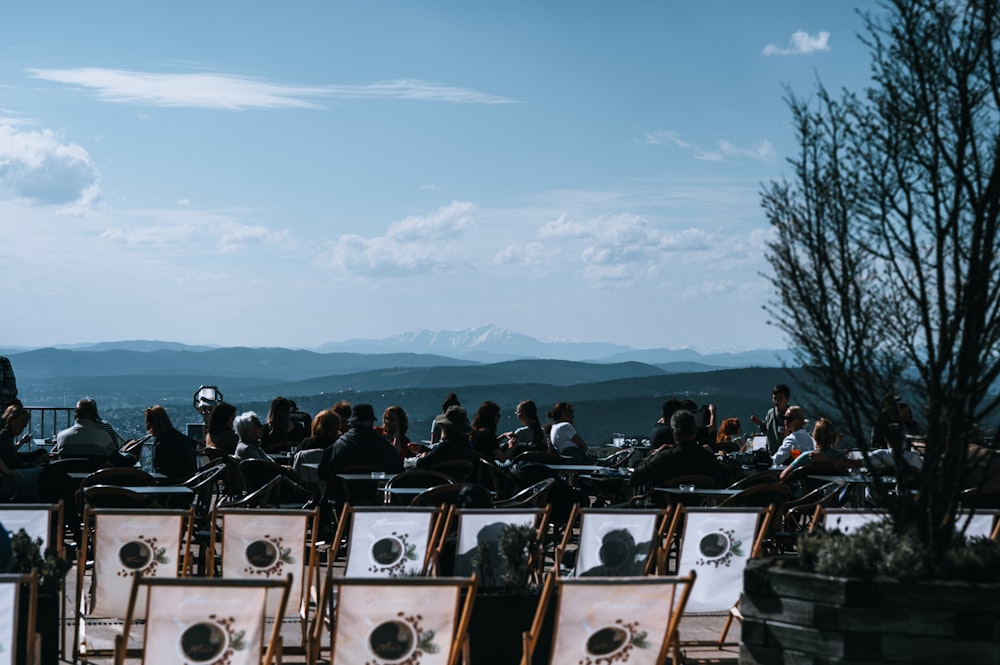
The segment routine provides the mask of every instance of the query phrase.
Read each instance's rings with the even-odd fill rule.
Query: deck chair
[[[439,537],[439,529],[444,527],[444,511],[438,508],[400,508],[354,507],[347,505],[342,509],[333,543],[340,543],[346,535],[347,545],[344,576],[349,578],[396,577],[427,574],[431,566],[433,553]]]
[[[774,516],[774,508],[689,508],[679,505],[673,515],[668,538],[678,544],[677,569],[692,570],[697,573],[699,582],[688,600],[687,611],[692,614],[727,614],[720,638],[716,642],[692,641],[682,642],[678,636],[675,657],[679,662],[681,646],[728,645],[725,640],[733,619],[742,620],[738,605],[743,586],[743,576],[746,560],[760,556],[763,542]]]
[[[523,635],[523,653],[521,665],[531,665],[549,604],[554,595],[557,599],[550,657],[547,662],[551,665],[609,664],[619,662],[635,665],[655,665],[665,662],[670,645],[676,640],[676,632],[695,579],[695,572],[683,577],[597,578],[559,578],[552,573],[547,578],[531,630]]]
[[[480,586],[484,588],[498,588],[504,586],[504,579],[509,572],[505,555],[501,552],[500,539],[508,527],[518,527],[531,529],[535,543],[528,560],[528,581],[536,583],[540,582],[543,560],[543,551],[544,536],[547,529],[549,508],[490,509],[453,509],[446,520],[445,526],[442,530],[442,542],[438,549],[438,554],[452,523],[456,524],[454,575],[460,577],[477,576]]]
[[[20,665],[24,663],[35,664],[40,648],[40,639],[35,630],[35,623],[38,586],[37,571],[32,571],[30,575],[0,574],[0,647],[0,665]],[[26,610],[23,614],[20,610],[24,597]]]
[[[575,563],[572,567],[567,566],[567,577],[629,577],[650,574],[656,567],[659,558],[658,554],[669,519],[669,510],[627,510],[585,509],[574,506],[561,543],[556,549],[554,570],[561,571],[574,531],[578,529],[578,534]]]
[[[956,517],[956,528],[964,531],[964,538],[983,537],[996,540],[1000,534],[1000,510],[977,510],[972,512],[960,511]]]
[[[328,569],[319,613],[329,612],[333,620],[326,623],[330,628],[330,665],[351,665],[392,663],[418,665],[457,665],[460,654],[468,664],[468,629],[476,588],[476,578],[403,578],[384,580],[334,578]],[[309,662],[315,662],[319,654],[320,639],[312,640],[313,651]]]
[[[843,508],[829,508],[817,506],[809,531],[811,532],[820,527],[830,530],[837,529],[844,533],[851,533],[866,524],[888,518],[888,513],[879,511],[858,510]]]
[[[148,577],[176,578],[186,576],[190,566],[190,544],[192,535],[193,515],[191,510],[139,510],[87,508],[84,514],[83,537],[78,554],[76,588],[76,619],[74,623],[73,660],[78,663],[94,656],[113,656],[113,645],[103,647],[88,643],[86,628],[88,621],[124,618],[128,611],[130,588],[126,582],[138,573]],[[89,585],[86,579],[88,553],[93,562]],[[144,618],[140,613],[135,618]]]
[[[283,645],[285,653],[297,653],[305,651],[307,641],[309,616],[318,558],[316,543],[319,526],[319,510],[283,509],[256,509],[220,508],[213,511],[213,526],[209,552],[220,553],[219,574],[224,579],[244,579],[278,578],[292,572],[293,579],[286,605],[280,605],[280,594],[268,594],[266,616],[279,623],[288,618],[299,618],[302,638],[300,644],[295,646]]]
[[[289,595],[291,576],[245,580],[222,580],[207,578],[183,578],[167,579],[136,575],[131,586],[128,609],[122,633],[115,639],[115,665],[124,665],[129,638],[133,628],[142,633],[141,664],[146,665],[208,664],[229,665],[270,665],[280,652],[280,623],[276,622],[267,635],[264,617],[265,597],[276,596],[281,611]],[[146,617],[140,629],[135,622],[137,616]]]

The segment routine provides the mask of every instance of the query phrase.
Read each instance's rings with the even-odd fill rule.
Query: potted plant
[[[25,574],[37,569],[39,577],[39,587],[35,628],[41,635],[41,665],[54,665],[59,662],[60,633],[63,629],[60,613],[60,597],[66,575],[72,566],[71,562],[58,556],[55,551],[50,548],[43,553],[41,539],[33,539],[22,529],[10,537],[11,555],[7,572]],[[27,611],[26,602],[20,611]]]

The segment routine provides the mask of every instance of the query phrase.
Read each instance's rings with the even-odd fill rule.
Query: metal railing
[[[37,434],[34,438],[43,439],[54,438],[58,432],[73,425],[75,407],[58,407],[24,406],[31,416],[30,428],[32,432]]]

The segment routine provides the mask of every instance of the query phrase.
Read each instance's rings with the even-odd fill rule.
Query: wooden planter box
[[[744,617],[740,654],[741,665],[833,665],[876,665],[880,663],[1000,664],[1000,585],[951,582],[904,582],[886,579],[873,581],[825,576],[776,566],[772,560],[750,561],[744,573],[744,592],[740,606]]]

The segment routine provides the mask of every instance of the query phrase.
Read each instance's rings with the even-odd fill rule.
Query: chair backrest
[[[416,496],[410,501],[409,506],[414,507],[436,507],[444,505],[455,505],[461,492],[470,487],[475,487],[472,484],[464,483],[462,484],[440,485],[440,486],[428,488]]]
[[[344,576],[353,578],[398,577],[427,573],[433,550],[437,543],[439,528],[443,527],[442,512],[435,508],[389,508],[345,506],[341,512],[337,533],[333,542],[339,543],[347,533],[347,549]],[[348,523],[351,531],[346,531]]]
[[[555,452],[539,451],[526,451],[515,456],[512,461],[515,463],[528,463],[551,464],[567,464],[567,459]]]
[[[540,552],[544,529],[547,525],[548,509],[535,509],[531,508],[509,509],[494,508],[490,509],[460,509],[452,511],[453,519],[457,520],[457,533],[454,570],[456,576],[468,576],[476,573],[481,587],[492,588],[505,586],[505,580],[516,571],[511,569],[511,565],[521,566],[521,562],[511,562],[501,547],[501,540],[508,536],[512,529],[522,531],[522,535],[533,539]],[[529,571],[529,576],[540,571],[541,560],[534,559],[528,564],[537,566],[537,570]]]
[[[759,484],[768,484],[778,482],[780,471],[769,469],[745,477],[731,484],[728,489],[737,489],[741,490]]]
[[[131,467],[111,467],[94,471],[81,481],[81,487],[87,487],[95,485],[140,486],[150,486],[155,484],[155,480],[151,474],[143,470]]]
[[[220,485],[224,481],[227,470],[223,464],[213,464],[200,470],[187,480],[183,484],[193,491],[195,495],[193,506],[200,517],[206,515],[214,508],[220,493]]]
[[[33,572],[29,575],[5,574],[0,575],[0,647],[0,665],[19,665],[23,663],[35,663],[34,649],[36,642],[34,638],[38,584],[37,572]],[[22,597],[27,597],[27,612],[19,613]],[[21,619],[26,620],[26,627],[18,625]]]
[[[692,591],[687,608],[692,612],[726,612],[737,602],[742,591],[743,575],[746,561],[760,554],[762,539],[770,524],[773,514],[770,509],[750,508],[689,508],[678,506],[674,514],[670,530],[670,538],[679,544],[677,570],[695,570],[699,582]]]
[[[640,576],[648,573],[660,547],[667,520],[668,512],[664,510],[638,510],[574,509],[557,554],[557,563],[561,561],[567,549],[575,525],[579,530],[575,564],[569,576],[586,577],[619,577]]]
[[[630,665],[654,665],[665,661],[690,595],[695,573],[683,577],[601,578],[566,578],[548,577],[531,630],[525,635],[522,665],[531,664],[552,595],[557,599],[552,632],[552,648],[548,663],[552,665],[570,665],[626,662]]]
[[[271,630],[267,631],[263,609],[268,597],[277,597],[279,606],[287,603],[291,585],[291,575],[282,577],[230,580],[202,578],[167,579],[136,576],[130,589],[128,611],[122,632],[116,639],[117,662],[124,662],[125,649],[136,618],[144,616],[141,663],[145,665],[175,665],[179,663],[218,663],[228,665],[269,665],[279,653],[281,622],[274,622]]]
[[[262,459],[246,459],[239,462],[239,467],[244,479],[247,491],[253,491],[264,485],[273,478],[281,475],[281,469],[280,465],[270,461]]]
[[[482,485],[493,492],[495,500],[504,500],[510,496],[517,484],[516,479],[508,470],[497,465],[492,461],[477,457],[474,461],[474,478],[476,483]]]
[[[437,463],[431,466],[430,470],[438,471],[445,474],[455,482],[460,483],[468,481],[473,472],[473,462],[468,460],[459,460],[448,460]]]
[[[455,482],[450,476],[440,471],[429,469],[412,469],[414,470],[403,471],[387,481],[386,486],[388,488],[396,487],[411,488],[427,488],[451,484]]]
[[[455,665],[467,643],[467,634],[476,587],[476,578],[406,578],[387,581],[348,579],[328,576],[324,598],[337,598],[331,623],[331,665],[359,665],[363,663],[418,663],[422,665]]]
[[[548,505],[548,494],[552,487],[556,482],[556,478],[546,478],[535,483],[525,488],[507,499],[495,502],[495,507],[504,509],[519,508],[538,508]]]
[[[885,512],[834,508],[827,508],[819,505],[816,509],[810,531],[822,526],[826,530],[838,530],[844,533],[852,533],[862,526],[869,523],[887,519],[889,515]]]
[[[63,506],[62,501],[54,504],[0,504],[0,523],[12,536],[23,528],[33,542],[40,538],[42,542],[42,552],[50,548],[55,549],[59,556],[64,557],[63,540]]]
[[[149,495],[141,494],[129,489],[115,485],[93,485],[81,489],[82,504],[85,508],[153,509],[162,507],[156,500]]]
[[[213,512],[213,529],[209,548],[210,552],[221,551],[221,577],[228,579],[241,579],[278,578],[292,572],[293,579],[289,601],[286,608],[286,616],[298,614],[304,617],[308,609],[307,591],[312,583],[316,569],[316,539],[318,534],[319,510],[242,509],[220,508]],[[271,594],[268,599],[267,617],[276,617],[278,599]]]
[[[139,573],[145,576],[170,578],[186,575],[190,565],[190,546],[193,518],[191,510],[139,510],[88,508],[84,515],[83,542],[80,547],[77,569],[77,599],[81,601],[85,586],[83,577],[87,569],[86,560],[88,550],[93,554],[93,567],[91,593],[87,616],[124,617],[128,607],[129,587],[121,582]],[[80,603],[77,613],[82,613],[83,607]]]
[[[784,483],[767,483],[754,485],[741,490],[738,494],[730,496],[719,502],[718,507],[766,507],[770,505],[775,505],[780,513],[781,506],[791,495],[791,489],[789,485]]]
[[[614,452],[596,461],[596,465],[611,468],[619,468],[627,466],[634,452],[634,448],[629,447]]]

